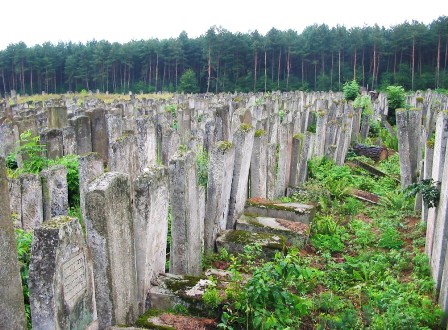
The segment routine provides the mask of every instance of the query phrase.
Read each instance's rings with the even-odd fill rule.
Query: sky
[[[115,0],[3,0],[0,9],[1,14],[0,50],[4,49],[10,44],[22,41],[31,46],[48,42],[55,44],[59,42],[85,42],[93,40],[105,40],[122,43],[134,40],[161,39],[176,38],[184,30],[191,39],[204,34],[213,25],[219,26],[229,31],[246,33],[257,30],[264,35],[273,27],[279,30],[291,29],[300,33],[305,27],[315,24],[326,24],[331,27],[343,24],[346,28],[379,25],[387,28],[408,21],[414,20],[427,24],[441,16],[448,16],[448,6],[442,4],[443,0],[426,0],[415,4],[403,1],[391,0],[358,1],[350,0],[283,0],[271,1],[225,0],[221,1],[191,0],[124,0],[119,2]]]

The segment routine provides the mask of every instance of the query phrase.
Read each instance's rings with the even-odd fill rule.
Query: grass
[[[317,205],[319,210],[313,222],[309,244],[302,251],[292,247],[286,254],[277,254],[273,260],[260,260],[256,247],[250,247],[241,255],[233,256],[221,251],[214,259],[223,258],[231,274],[232,280],[219,296],[224,307],[220,327],[224,329],[440,329],[441,311],[434,298],[434,284],[430,273],[429,262],[424,252],[425,229],[418,216],[413,210],[413,198],[401,191],[396,181],[385,178],[372,178],[362,170],[337,165],[322,159],[310,162],[311,179],[292,196],[289,201],[311,202]],[[337,181],[343,181],[345,186],[376,193],[382,202],[376,205],[356,200],[340,187]],[[398,157],[391,157],[377,165],[384,171],[393,176],[399,171]]]

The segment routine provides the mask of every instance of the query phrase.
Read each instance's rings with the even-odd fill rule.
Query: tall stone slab
[[[47,113],[48,119],[48,128],[53,129],[61,129],[64,127],[68,126],[68,120],[67,107],[63,106],[64,107],[50,107],[47,109],[48,115]]]
[[[327,126],[328,118],[328,114],[326,109],[318,109],[317,113],[316,130],[316,137],[317,135],[316,143],[314,147],[314,155],[317,157],[323,157],[325,154],[325,145]]]
[[[249,126],[243,124],[234,135],[233,142],[235,146],[235,157],[232,184],[229,203],[229,212],[227,218],[227,222],[226,229],[233,229],[239,216],[242,214],[246,200],[248,196],[248,186],[249,172],[254,139],[255,129]]]
[[[78,150],[76,142],[76,134],[75,130],[73,126],[67,126],[63,128],[62,129],[63,150],[63,155],[65,156],[66,155],[77,154],[77,150]]]
[[[46,149],[46,154],[47,158],[52,159],[59,158],[63,156],[63,135],[61,129],[52,129],[43,131],[40,135],[40,144],[45,145]]]
[[[289,176],[288,171],[289,167],[288,158],[290,158],[290,154],[288,155],[288,142],[288,134],[287,125],[281,124],[278,130],[278,147],[277,145],[278,153],[276,170],[275,187],[275,197],[281,197],[285,195],[285,191],[287,186],[287,175],[289,181]]]
[[[139,313],[143,313],[149,306],[147,299],[147,294],[151,285],[151,281],[159,274],[165,272],[166,254],[168,230],[168,208],[169,206],[168,175],[166,167],[154,165],[148,168],[144,173],[137,177],[134,183],[135,194],[133,207],[134,217],[134,231],[136,258],[137,284],[138,288]]]
[[[95,291],[99,328],[104,329],[112,325],[121,324],[132,324],[136,319],[138,312],[137,288],[135,258],[133,221],[129,187],[129,176],[125,174],[116,172],[109,172],[102,175],[92,182],[85,197],[86,213],[87,241],[92,254],[94,274]]]
[[[432,274],[436,285],[436,292],[439,293],[441,286],[443,270],[446,255],[448,240],[448,160],[447,162],[448,154],[447,152],[445,155],[445,160],[443,168],[443,173],[441,183],[439,204],[437,208],[437,215],[434,227],[434,233],[432,251],[430,262]]]
[[[6,174],[5,159],[0,156],[0,249],[0,329],[14,329],[23,330],[27,329],[24,306],[24,301],[17,254],[15,233],[11,216],[10,204],[8,186],[8,180]]]
[[[89,184],[102,174],[104,173],[104,165],[103,160],[99,154],[91,152],[86,154],[81,155],[79,159],[79,181],[80,199],[80,203],[81,211],[83,219],[87,218],[86,217],[85,200],[85,196],[88,190]]]
[[[267,187],[266,183],[267,179],[267,133],[262,129],[260,129],[255,132],[254,142],[251,160],[250,171],[250,196],[254,197],[267,198]]]
[[[105,109],[98,108],[86,113],[90,119],[91,131],[91,135],[92,151],[100,154],[103,159],[105,163],[108,163],[108,156],[109,142],[107,130],[107,124],[105,114]]]
[[[418,169],[418,165],[421,155],[420,136],[421,130],[420,126],[421,120],[421,110],[417,109],[412,110],[398,109],[396,111],[397,130],[398,140],[398,146],[400,158],[400,164],[401,184],[403,189],[415,182],[416,182],[419,174]]]
[[[198,190],[196,174],[196,163],[195,154],[191,151],[187,152],[179,152],[174,155],[170,161],[168,169],[170,186],[170,202],[172,215],[171,232],[170,265],[170,273],[179,274],[199,275],[201,271],[201,257],[202,252],[201,247],[202,239],[200,236],[200,228]]]
[[[133,181],[137,174],[138,162],[136,151],[136,138],[133,131],[126,131],[123,135],[116,140],[110,144],[109,157],[109,167],[110,171],[125,173],[130,176],[131,192],[131,197],[133,194]]]
[[[54,217],[61,215],[68,215],[68,195],[67,172],[66,168],[62,165],[56,165],[44,170],[39,173],[42,185],[43,209],[43,217],[44,221],[49,220]]]
[[[28,282],[30,293],[30,303],[33,329],[39,330],[58,329],[97,329],[96,316],[96,307],[94,297],[94,288],[91,256],[88,250],[78,219],[65,216],[59,216],[47,221],[39,228],[35,230],[32,244],[30,270]]]
[[[446,154],[446,149],[448,138],[448,114],[441,111],[437,117],[435,135],[433,155],[431,174],[432,179],[437,182],[442,182],[443,171]],[[429,257],[431,257],[433,244],[435,224],[437,217],[438,208],[431,208],[428,210],[427,221],[426,242],[425,246],[425,250]]]
[[[92,139],[90,119],[88,116],[76,116],[70,120],[71,125],[75,128],[75,134],[77,149],[77,154],[81,155],[92,151]]]
[[[43,203],[42,188],[41,181],[38,175],[30,174],[23,174],[18,178],[20,179],[21,191],[22,218],[21,220],[23,228],[28,229],[33,229],[38,227],[42,224],[43,220]]]
[[[137,169],[138,173],[142,172],[144,168],[149,167],[156,164],[157,160],[156,128],[152,120],[148,116],[144,116],[136,119],[136,152],[138,163]]]
[[[204,226],[204,241],[205,251],[209,252],[213,252],[215,247],[215,241],[219,231],[226,229],[230,195],[231,191],[235,156],[235,148],[233,144],[227,141],[218,141],[215,147],[210,151],[208,169],[208,176],[206,202],[205,213],[206,214]]]
[[[0,127],[0,156],[6,158],[10,153],[14,152],[17,146],[19,139],[19,133],[18,129],[16,125],[12,123],[3,123]]]

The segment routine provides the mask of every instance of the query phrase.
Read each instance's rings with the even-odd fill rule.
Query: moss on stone
[[[219,142],[218,142],[217,146],[220,152],[224,153],[228,151],[233,147],[233,143],[229,141],[221,141]]]
[[[255,132],[255,137],[260,137],[266,134],[266,131],[262,129],[257,129]]]
[[[426,146],[430,149],[434,149],[435,142],[434,139],[431,139],[426,142]]]
[[[420,97],[416,97],[416,102],[419,103],[423,103],[423,99],[424,101],[423,97],[419,96]]]
[[[73,218],[69,216],[57,216],[59,217],[55,217],[50,220],[43,222],[43,225],[42,223],[41,228],[46,229],[56,229],[60,228],[65,224],[77,218]]]
[[[305,136],[305,135],[301,133],[298,133],[293,135],[293,139],[303,141],[303,140]]]
[[[198,283],[201,278],[201,277],[185,275],[181,278],[177,279],[168,279],[165,281],[166,287],[170,290],[175,293],[179,293],[181,291],[185,292],[187,290],[193,287]]]
[[[141,327],[147,329],[168,330],[174,330],[176,329],[170,326],[158,325],[157,325],[149,321],[149,318],[156,317],[166,312],[156,309],[150,309],[147,311],[139,317],[135,323],[135,326]]]
[[[248,133],[252,128],[252,126],[251,125],[246,123],[242,123],[240,126],[239,130],[245,133]]]

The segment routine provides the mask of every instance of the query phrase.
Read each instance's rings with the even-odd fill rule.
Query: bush
[[[353,101],[358,97],[360,93],[359,90],[359,86],[355,79],[350,82],[346,82],[343,86],[343,92],[345,100],[349,101]]]
[[[386,89],[387,98],[388,102],[388,115],[387,117],[389,122],[393,125],[396,123],[395,113],[396,109],[405,107],[405,92],[403,87],[401,86],[388,86]]]

